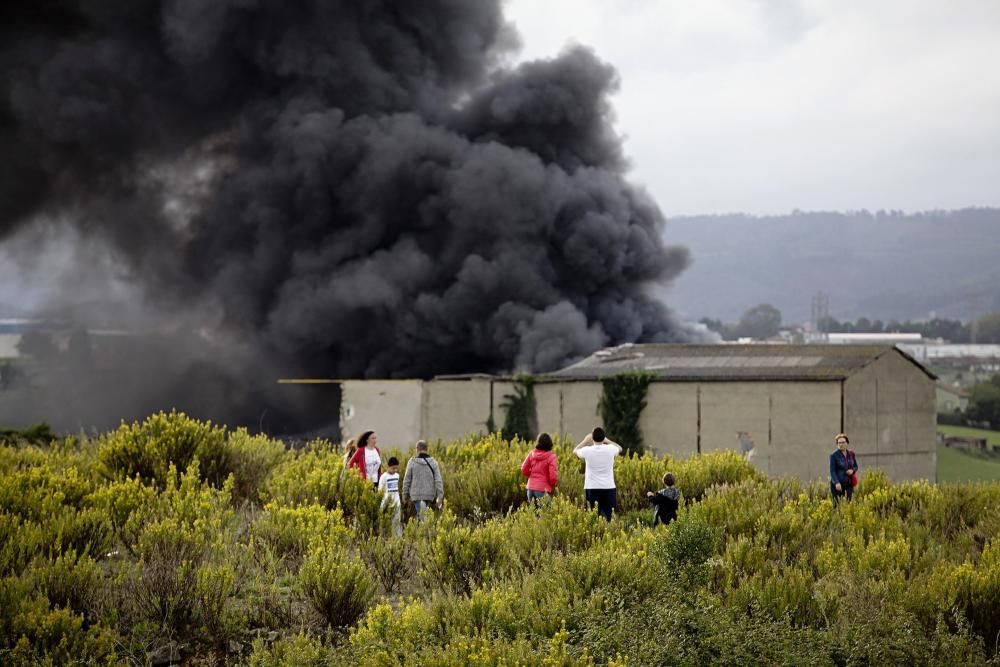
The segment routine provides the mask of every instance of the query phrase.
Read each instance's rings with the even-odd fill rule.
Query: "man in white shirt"
[[[597,504],[598,512],[610,522],[613,510],[617,507],[617,495],[614,477],[614,468],[615,458],[623,451],[619,445],[607,439],[603,429],[598,426],[574,448],[574,453],[585,462],[585,474],[584,487],[586,500],[591,507]]]

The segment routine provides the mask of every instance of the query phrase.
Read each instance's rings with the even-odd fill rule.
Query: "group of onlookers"
[[[428,444],[422,439],[416,443],[416,455],[408,461],[401,483],[398,472],[399,460],[393,456],[386,461],[386,469],[383,473],[381,453],[377,446],[377,437],[374,431],[364,431],[357,439],[348,439],[344,460],[344,470],[356,469],[362,478],[370,482],[383,494],[382,505],[394,508],[393,529],[398,536],[402,532],[401,513],[402,502],[412,502],[417,520],[422,520],[425,511],[430,507],[441,508],[444,497],[444,484],[439,464],[428,452]]]
[[[603,428],[597,427],[582,440],[573,450],[574,454],[585,462],[584,487],[586,501],[591,508],[596,507],[599,515],[610,521],[617,506],[617,489],[614,476],[614,462],[623,451],[621,446],[607,438]],[[522,473],[527,479],[527,497],[538,507],[547,506],[558,483],[558,464],[551,437],[548,433],[541,433],[536,440],[535,448],[526,456],[521,468]],[[666,473],[663,478],[664,487],[657,492],[647,491],[647,498],[654,507],[654,525],[669,523],[676,518],[681,496],[672,473]]]
[[[356,469],[362,478],[371,482],[383,495],[382,505],[394,507],[393,528],[397,535],[401,533],[401,503],[412,502],[416,518],[419,522],[428,508],[441,508],[444,497],[444,481],[439,464],[428,452],[428,445],[423,439],[416,442],[416,456],[408,461],[400,486],[399,460],[391,456],[385,463],[385,472],[375,432],[370,430],[348,441],[344,458],[344,470]],[[615,459],[624,451],[620,445],[608,439],[603,429],[598,426],[574,447],[573,453],[585,462],[584,486],[585,498],[591,508],[596,506],[598,514],[610,522],[617,505],[617,489],[614,476]],[[548,507],[559,480],[557,456],[553,450],[553,440],[547,432],[537,435],[534,448],[522,462],[521,472],[527,479],[527,498],[538,509]],[[835,439],[838,448],[830,455],[830,484],[834,506],[842,499],[851,500],[858,481],[856,454],[848,448],[849,438],[841,432]],[[682,496],[672,472],[663,474],[663,488],[645,493],[649,502],[654,506],[653,525],[666,524],[676,519]]]

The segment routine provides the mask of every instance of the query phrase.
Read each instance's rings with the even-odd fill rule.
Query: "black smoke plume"
[[[497,1],[435,0],[52,0],[4,4],[0,10],[0,147],[0,245],[57,235],[60,228],[109,250],[117,283],[130,284],[159,324],[201,333],[207,344],[245,352],[197,356],[198,368],[225,361],[223,386],[191,379],[189,345],[157,347],[156,371],[170,380],[148,379],[146,404],[190,404],[189,381],[218,393],[210,412],[222,419],[248,422],[242,407],[226,408],[226,387],[270,386],[278,374],[338,377],[421,377],[449,373],[552,369],[610,343],[685,340],[693,335],[646,291],[673,279],[688,263],[686,251],[662,243],[663,216],[647,194],[625,181],[626,162],[612,124],[609,96],[617,86],[616,72],[585,48],[573,48],[550,60],[507,66],[517,40]],[[106,407],[115,418],[130,412],[120,403]],[[69,286],[60,293],[63,305],[75,303]]]

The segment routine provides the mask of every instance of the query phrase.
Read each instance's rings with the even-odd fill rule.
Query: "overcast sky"
[[[551,56],[573,41],[590,46],[621,73],[621,90],[615,100],[617,123],[634,166],[633,179],[649,188],[667,215],[736,212],[771,214],[802,210],[895,209],[914,210],[1000,205],[1000,0],[508,0],[507,14],[522,33],[522,59]]]

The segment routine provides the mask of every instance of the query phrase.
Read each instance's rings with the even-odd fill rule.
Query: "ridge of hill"
[[[688,246],[693,263],[672,285],[659,292],[669,304],[687,318],[712,317],[734,322],[747,309],[759,303],[770,303],[782,311],[785,323],[809,321],[813,296],[821,291],[829,295],[830,315],[841,320],[865,316],[886,321],[938,317],[967,320],[1000,309],[1000,208],[970,208],[907,214],[900,212],[793,212],[789,215],[760,217],[743,214],[712,215],[669,218],[665,234],[668,243]]]

